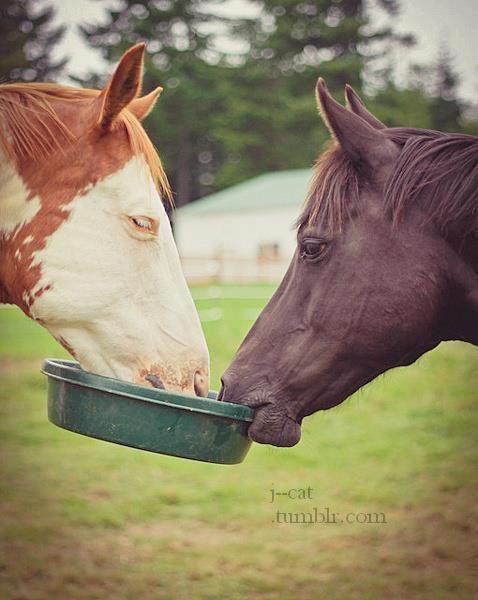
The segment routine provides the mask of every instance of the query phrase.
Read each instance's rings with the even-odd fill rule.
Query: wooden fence
[[[280,281],[287,269],[289,260],[278,258],[242,258],[222,256],[207,258],[199,257],[181,257],[184,273],[189,284],[233,283],[274,283]]]

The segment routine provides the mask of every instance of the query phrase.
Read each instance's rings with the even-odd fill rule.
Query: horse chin
[[[280,447],[290,447],[296,445],[299,441],[301,437],[301,429],[300,424],[288,416],[280,412],[275,411],[269,406],[267,406],[256,410],[253,423],[250,426],[248,432],[249,438],[258,443],[272,445]]]

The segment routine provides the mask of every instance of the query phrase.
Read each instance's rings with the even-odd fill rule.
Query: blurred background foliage
[[[160,83],[165,89],[159,107],[148,119],[147,129],[159,149],[172,182],[177,207],[266,171],[310,167],[328,136],[316,113],[314,85],[320,73],[338,99],[342,99],[344,84],[348,82],[364,95],[371,109],[389,126],[427,127],[449,131],[478,132],[478,121],[457,94],[458,77],[452,66],[452,58],[444,45],[433,64],[415,65],[410,70],[407,87],[397,87],[394,77],[393,50],[415,44],[412,36],[395,33],[394,27],[400,7],[399,0],[376,0],[386,17],[386,26],[376,28],[365,0],[253,0],[258,12],[258,18],[228,16],[220,7],[224,3],[217,0],[124,0],[108,11],[106,21],[99,24],[86,21],[80,28],[84,38],[91,46],[100,50],[112,69],[123,52],[133,43],[146,42],[147,50],[144,90],[148,91]],[[63,35],[63,28],[53,25],[53,8],[39,9],[34,0],[2,0],[0,27],[0,77],[4,80],[45,80],[57,78],[67,61],[53,62],[50,51]],[[89,87],[102,87],[108,75],[103,69],[76,82]]]
[[[62,39],[65,28],[52,25],[54,11],[52,7],[43,8],[38,11],[38,5],[32,0],[2,0],[0,7],[0,81],[24,81],[28,82],[50,80],[59,75],[66,64],[66,59],[58,62],[54,61],[51,56],[53,47]]]

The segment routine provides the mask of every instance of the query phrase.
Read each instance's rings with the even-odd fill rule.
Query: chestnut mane
[[[478,235],[478,137],[462,134],[453,134],[423,129],[401,128],[383,129],[383,134],[401,147],[401,152],[394,169],[385,186],[384,201],[396,225],[406,209],[415,202],[420,202],[420,206],[442,232],[459,231],[461,235]],[[298,221],[299,226],[306,223],[319,222],[332,232],[339,231],[352,214],[360,211],[360,190],[366,177],[352,162],[338,145],[334,144],[318,159],[304,210]]]
[[[23,158],[28,157],[34,160],[46,157],[57,151],[61,151],[67,146],[75,143],[77,138],[61,120],[52,105],[51,99],[59,99],[68,103],[75,103],[99,96],[100,90],[74,88],[50,83],[10,83],[0,85],[0,148],[16,165]],[[161,194],[171,201],[171,189],[157,151],[139,121],[132,112],[124,108],[119,115],[115,125],[124,128],[132,151],[134,155],[142,154],[147,163],[154,181]]]

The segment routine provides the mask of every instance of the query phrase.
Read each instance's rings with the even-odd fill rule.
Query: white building
[[[177,210],[174,219],[176,241],[188,281],[278,281],[285,271],[295,248],[295,221],[299,215],[305,199],[312,174],[309,169],[268,173],[203,198]]]

